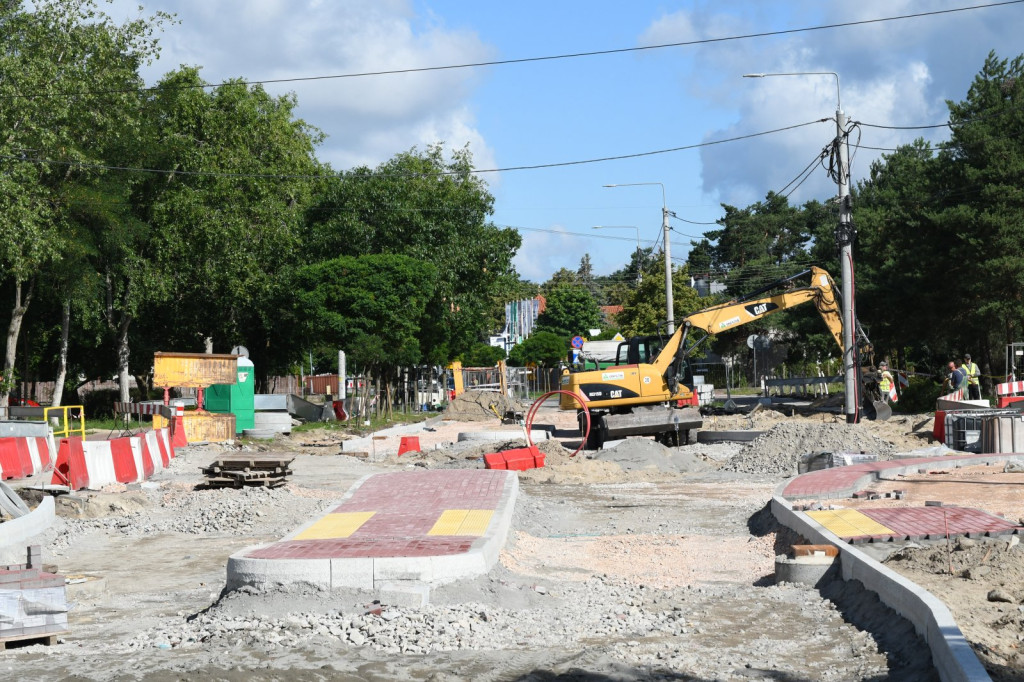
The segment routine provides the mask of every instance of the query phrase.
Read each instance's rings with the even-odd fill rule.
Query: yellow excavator
[[[590,427],[587,449],[599,449],[605,441],[648,434],[666,445],[686,444],[691,429],[699,429],[703,425],[692,384],[692,375],[687,358],[706,340],[720,333],[802,304],[813,303],[842,352],[842,319],[833,280],[826,271],[814,268],[773,283],[741,298],[713,306],[688,315],[662,347],[658,337],[633,337],[618,346],[616,365],[599,370],[563,373],[560,389],[576,394],[587,406],[590,418]],[[579,409],[579,402],[563,393],[560,397],[560,410]],[[687,343],[691,330],[703,330],[704,336],[691,343]],[[809,274],[811,281],[805,286],[796,286],[795,280]],[[585,428],[586,420],[582,410],[578,410],[581,433]],[[766,293],[782,287],[790,287],[774,295]]]

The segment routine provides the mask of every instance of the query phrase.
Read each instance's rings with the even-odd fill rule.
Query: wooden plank
[[[11,636],[7,637],[0,637],[0,650],[5,650],[8,644],[21,642],[28,643],[32,642],[49,646],[57,644],[58,637],[68,634],[70,631],[62,631]]]

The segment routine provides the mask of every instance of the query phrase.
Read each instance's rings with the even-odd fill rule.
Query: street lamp
[[[602,225],[600,226],[593,226],[592,229],[632,229],[636,230],[637,240],[637,284],[640,284],[642,280],[641,256],[642,252],[640,242],[640,234],[638,226],[612,225]]]
[[[758,73],[744,74],[744,78],[758,78],[778,76],[832,76],[836,79],[837,99],[835,144],[838,151],[839,165],[836,181],[838,186],[839,204],[839,223],[835,233],[840,252],[843,307],[843,360],[845,380],[845,410],[848,423],[856,423],[858,419],[858,395],[859,383],[856,376],[857,367],[855,347],[855,307],[853,283],[853,266],[852,245],[855,235],[852,222],[848,183],[849,169],[849,147],[845,132],[847,119],[842,110],[839,81],[839,75],[835,72],[795,72],[791,73]]]
[[[662,221],[664,248],[667,321],[667,334],[673,334],[675,330],[674,317],[674,304],[672,286],[672,268],[670,250],[670,234],[669,215],[664,184],[659,182],[643,182],[637,183],[606,184],[602,186],[607,188],[652,185],[657,185],[661,187],[663,196]]]

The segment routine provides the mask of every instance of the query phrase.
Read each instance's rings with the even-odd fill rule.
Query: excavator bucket
[[[866,406],[865,415],[868,419],[879,421],[887,421],[892,415],[892,410],[889,404],[884,401],[872,401]]]

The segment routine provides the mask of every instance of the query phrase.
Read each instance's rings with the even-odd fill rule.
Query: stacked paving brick
[[[0,650],[10,642],[25,640],[43,640],[49,644],[55,643],[57,635],[66,633],[68,629],[68,605],[66,596],[65,577],[42,571],[41,546],[35,545],[28,548],[28,560],[26,564],[0,566]]]

